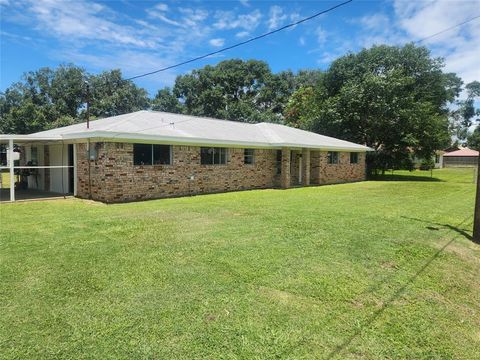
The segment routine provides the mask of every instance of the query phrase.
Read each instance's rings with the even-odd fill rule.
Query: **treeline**
[[[124,81],[118,69],[93,76],[75,65],[60,66],[56,69],[45,68],[25,74],[21,81],[10,86],[0,98],[0,132],[23,134],[84,121],[86,114],[86,80],[89,85],[90,114],[93,119],[147,109],[203,116],[246,122],[277,122],[367,145],[377,150],[369,156],[370,168],[384,169],[394,167],[408,167],[413,156],[428,158],[436,150],[448,147],[453,141],[468,142],[473,146],[480,144],[480,130],[470,134],[468,129],[480,113],[475,107],[475,100],[480,94],[480,82],[473,82],[465,86],[460,78],[452,73],[445,73],[443,59],[432,58],[427,48],[410,44],[402,47],[378,46],[340,57],[326,71],[311,70],[272,72],[267,63],[256,60],[245,61],[237,59],[223,61],[214,66],[209,65],[177,77],[173,87],[160,89],[153,98],[149,98],[147,92],[130,81]],[[461,101],[457,98],[464,89],[468,97]]]

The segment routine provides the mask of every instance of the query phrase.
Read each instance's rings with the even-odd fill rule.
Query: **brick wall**
[[[228,161],[226,165],[200,165],[200,147],[192,146],[173,146],[173,165],[146,165],[142,166],[133,164],[133,144],[127,143],[92,143],[89,145],[97,150],[97,160],[90,162],[90,171],[88,164],[86,144],[77,144],[77,196],[88,199],[90,192],[93,199],[108,202],[118,202],[206,193],[279,187],[282,176],[276,175],[276,150],[270,149],[255,149],[255,165],[244,165],[244,149],[228,149]],[[320,160],[324,157],[318,157],[319,164],[316,168],[326,173],[324,183],[362,180],[364,176],[364,170],[363,157],[359,157],[359,162],[356,166],[340,164],[334,167],[327,166]],[[314,152],[312,152],[312,180],[314,176]],[[349,153],[345,153],[347,158],[349,163]]]
[[[329,184],[346,182],[359,181],[365,180],[366,176],[365,159],[365,153],[358,153],[358,164],[350,164],[350,152],[339,152],[339,162],[336,164],[328,164],[328,159],[327,152],[315,151],[311,151],[311,184]]]

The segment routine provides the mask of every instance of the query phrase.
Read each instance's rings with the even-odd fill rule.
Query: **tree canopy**
[[[149,107],[148,93],[131,82],[122,80],[121,72],[117,70],[108,71],[97,75],[88,74],[84,69],[73,65],[62,65],[56,69],[44,68],[24,74],[23,79],[9,87],[0,98],[0,132],[23,134],[71,124],[85,119],[86,89],[86,81],[90,86],[90,111],[92,118],[117,115]]]
[[[315,85],[321,78],[321,70],[303,70],[296,73],[289,71],[283,71],[276,74],[272,73],[267,63],[257,60],[244,61],[239,59],[234,59],[221,62],[214,66],[208,65],[200,69],[193,70],[190,74],[177,76],[173,89],[166,88],[159,91],[153,101],[153,109],[176,112],[246,122],[257,122],[261,121],[282,122],[284,109],[292,93],[303,85]]]
[[[93,75],[74,65],[64,65],[55,69],[45,68],[26,73],[20,81],[10,86],[0,97],[0,133],[29,133],[85,120],[86,80],[89,84],[90,115],[94,118],[116,115],[149,108],[154,110],[203,116],[246,122],[277,122],[367,145],[376,151],[368,157],[371,168],[407,167],[413,156],[429,158],[434,151],[449,146],[453,137],[473,145],[478,143],[480,129],[469,135],[469,129],[480,114],[475,105],[480,92],[480,84],[477,80],[463,87],[461,78],[452,73],[445,73],[443,59],[431,57],[427,48],[409,44],[401,47],[381,45],[343,56],[334,61],[328,69],[273,72],[265,61],[233,59],[206,66],[177,77],[173,86],[159,89],[153,99],[149,99],[147,92],[130,81],[123,80],[119,69]],[[457,100],[462,89],[467,95],[464,100]]]
[[[408,163],[412,156],[429,157],[437,150],[449,146],[450,136],[447,105],[455,100],[461,90],[462,81],[454,74],[443,72],[443,60],[431,57],[428,49],[409,44],[402,47],[390,46],[375,46],[355,54],[349,54],[334,61],[325,73],[323,81],[314,87],[300,89],[292,95],[286,113],[286,120],[288,124],[332,136],[367,145],[376,151],[368,157],[371,167],[383,169],[404,166]]]

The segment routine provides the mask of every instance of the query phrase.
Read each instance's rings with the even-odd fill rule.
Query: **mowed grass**
[[[395,173],[396,181],[378,181],[285,190],[262,190],[110,205],[75,199],[0,205],[0,357],[7,359],[47,358],[120,359],[150,358],[155,359],[330,359],[475,359],[480,355],[480,247],[470,241],[475,188],[471,169],[435,170],[431,180],[429,172]]]

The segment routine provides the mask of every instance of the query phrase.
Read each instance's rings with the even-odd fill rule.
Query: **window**
[[[32,146],[31,149],[31,160],[30,158],[31,164],[36,165],[38,164],[38,151],[37,147]]]
[[[357,164],[358,162],[358,153],[355,152],[351,152],[350,155],[350,163],[353,164]]]
[[[5,145],[0,145],[0,166],[7,166],[7,149]]]
[[[153,165],[169,165],[172,163],[171,158],[171,146],[167,145],[153,145]]]
[[[276,174],[281,174],[282,162],[282,152],[281,150],[277,150],[276,155]]]
[[[172,162],[172,153],[170,145],[163,145],[141,144],[134,144],[133,151],[134,165],[170,165]]]
[[[225,148],[210,148],[202,147],[201,150],[201,164],[204,165],[213,165],[226,164],[227,162],[227,149]]]
[[[254,165],[254,159],[255,153],[254,149],[244,149],[244,164]]]
[[[327,157],[328,155],[328,164],[338,164],[338,152],[328,152]]]

